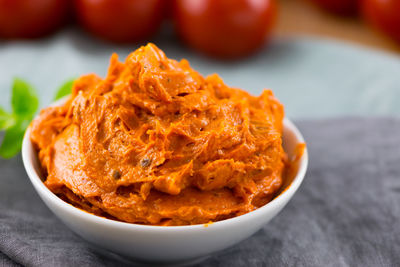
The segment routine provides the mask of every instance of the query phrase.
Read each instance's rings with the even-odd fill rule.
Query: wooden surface
[[[370,47],[391,52],[400,53],[400,46],[365,23],[361,17],[339,17],[323,11],[314,6],[305,0],[280,0],[280,12],[276,31],[278,35],[282,36],[305,35],[317,36],[327,38],[337,39]]]

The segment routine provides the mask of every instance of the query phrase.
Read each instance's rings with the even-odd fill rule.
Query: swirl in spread
[[[47,187],[61,198],[75,206],[94,214],[126,222],[155,225],[183,225],[204,223],[226,219],[252,211],[269,202],[281,188],[286,155],[282,147],[283,106],[275,99],[271,91],[265,90],[259,97],[255,97],[242,90],[229,87],[215,74],[205,78],[191,68],[185,59],[179,62],[167,58],[155,45],[150,44],[131,53],[124,63],[119,62],[116,54],[112,56],[107,78],[102,79],[95,75],[84,76],[75,81],[72,94],[62,106],[45,108],[31,126],[31,140],[37,148]]]

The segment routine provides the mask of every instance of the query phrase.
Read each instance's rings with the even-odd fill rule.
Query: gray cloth
[[[310,155],[310,166],[304,182],[294,197],[280,214],[253,236],[240,244],[212,256],[198,266],[400,266],[400,119],[381,118],[377,119],[348,118],[297,122],[307,141]],[[5,266],[19,264],[29,266],[103,266],[127,264],[110,257],[102,255],[63,225],[45,206],[34,191],[24,171],[20,157],[8,161],[0,160],[0,264]]]

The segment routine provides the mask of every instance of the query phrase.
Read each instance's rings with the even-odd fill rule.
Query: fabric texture
[[[301,121],[297,123],[307,142],[310,158],[310,165],[305,179],[299,190],[281,213],[254,235],[240,244],[211,256],[196,266],[400,266],[400,119],[386,118],[344,118],[315,121]],[[136,265],[103,254],[72,232],[53,215],[39,198],[28,179],[20,156],[10,160],[0,160],[0,266],[111,266]]]

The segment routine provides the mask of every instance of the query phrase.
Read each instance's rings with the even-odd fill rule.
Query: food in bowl
[[[218,221],[242,215],[263,206],[281,192],[284,181],[284,171],[289,162],[282,146],[282,136],[284,112],[283,107],[270,91],[266,89],[260,96],[255,97],[242,90],[227,86],[216,74],[204,77],[192,69],[186,59],[179,62],[167,58],[164,53],[153,44],[148,44],[129,55],[124,63],[118,61],[117,54],[112,56],[107,78],[102,79],[93,74],[82,77],[75,81],[72,94],[63,105],[45,108],[31,124],[31,140],[37,150],[47,187],[62,199],[78,208],[97,215],[130,223],[168,226],[198,224]]]

